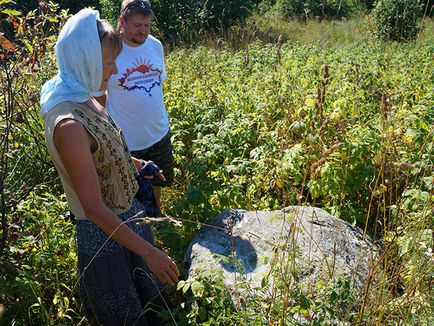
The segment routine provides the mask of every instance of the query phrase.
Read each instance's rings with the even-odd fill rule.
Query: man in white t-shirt
[[[168,186],[173,181],[173,154],[170,136],[169,122],[164,102],[162,85],[167,76],[165,68],[163,47],[160,41],[149,34],[153,15],[153,11],[148,0],[124,0],[121,7],[119,26],[123,42],[123,50],[117,58],[116,63],[118,70],[118,74],[112,76],[108,81],[108,87],[106,101],[106,107],[113,119],[123,131],[132,156],[140,159],[154,161],[163,171],[166,181],[162,181],[155,177],[152,181],[157,202],[160,208],[161,186]],[[99,102],[104,102],[104,98],[99,98]]]

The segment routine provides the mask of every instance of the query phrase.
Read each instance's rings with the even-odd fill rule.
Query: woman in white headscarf
[[[145,312],[170,303],[162,284],[175,285],[179,276],[179,271],[168,255],[154,246],[149,225],[126,221],[143,210],[143,205],[134,198],[138,188],[135,178],[144,162],[130,157],[122,132],[115,124],[104,108],[91,97],[92,93],[106,89],[109,77],[118,70],[114,61],[122,48],[121,39],[111,26],[100,20],[98,12],[90,9],[83,9],[68,20],[62,29],[55,47],[59,73],[44,85],[41,92],[41,114],[45,121],[45,135],[47,147],[62,181],[69,207],[76,218],[80,291],[84,300],[85,313],[93,323],[108,325],[122,325],[135,323],[139,325],[157,325],[155,316]],[[160,172],[159,177],[164,178]]]

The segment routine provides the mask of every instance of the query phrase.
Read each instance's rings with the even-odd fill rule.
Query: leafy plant
[[[48,75],[52,74],[53,56],[47,49],[51,48],[54,40],[54,32],[66,16],[65,12],[60,13],[57,17],[52,17],[53,12],[57,10],[57,6],[41,7],[41,15],[37,16],[35,12],[31,12],[24,17],[20,17],[18,12],[6,10],[3,3],[1,9],[2,21],[10,24],[14,34],[10,37],[13,41],[7,39],[5,35],[1,36],[1,51],[0,78],[2,85],[5,85],[0,94],[0,101],[2,102],[1,121],[2,136],[0,137],[1,155],[0,165],[1,169],[0,187],[2,223],[2,239],[0,243],[0,257],[7,237],[7,216],[37,185],[41,184],[48,175],[54,176],[53,170],[49,169],[48,155],[46,151],[43,137],[41,121],[38,112],[38,100],[39,86]]]
[[[190,278],[185,281],[178,281],[177,290],[182,292],[187,298],[186,302],[181,304],[181,308],[186,310],[186,314],[181,310],[179,314],[181,324],[193,325],[197,324],[220,325],[226,325],[231,322],[231,316],[234,311],[234,306],[231,297],[229,293],[223,284],[223,274],[221,270],[209,269],[196,277]]]
[[[67,16],[65,11],[58,12],[58,5],[42,3],[37,13],[33,11],[23,15],[7,6],[10,1],[1,1],[0,6],[0,17],[2,26],[9,26],[8,33],[0,36],[0,78],[2,86],[0,93],[0,126],[1,130],[0,143],[0,212],[1,216],[0,233],[0,283],[2,290],[0,294],[0,304],[6,310],[1,321],[8,324],[53,323],[53,316],[58,320],[69,320],[75,314],[71,309],[77,304],[74,298],[73,282],[72,277],[76,262],[71,224],[64,219],[66,209],[58,179],[48,157],[44,142],[42,122],[39,116],[38,96],[40,85],[54,73],[54,57],[51,51],[59,27]],[[49,196],[46,192],[55,194]]]
[[[20,203],[10,215],[11,222],[6,252],[7,260],[2,263],[3,271],[0,275],[0,287],[2,291],[0,295],[0,303],[5,303],[5,315],[1,322],[7,324],[36,324],[53,325],[57,323],[74,325],[80,318],[80,304],[77,300],[78,294],[76,267],[77,263],[74,225],[68,219],[68,213],[64,197],[50,194],[38,195],[34,192]]]
[[[385,246],[379,269],[374,270],[375,275],[384,275],[387,281],[377,280],[363,300],[370,308],[346,316],[329,302],[326,293],[322,298],[295,291],[290,293],[289,307],[301,306],[307,317],[319,321],[334,312],[336,318],[362,321],[372,314],[378,317],[387,302],[397,297],[397,273],[401,273],[398,249],[405,240],[398,238],[408,233],[408,239],[415,239],[432,222],[425,219],[430,210],[432,192],[425,184],[433,178],[432,138],[432,91],[430,87],[432,52],[429,44],[416,48],[410,45],[394,44],[387,47],[372,42],[333,47],[293,44],[264,45],[258,42],[249,44],[247,49],[236,51],[201,48],[171,52],[167,59],[170,78],[165,88],[167,105],[174,132],[174,145],[178,167],[179,197],[168,208],[174,216],[184,219],[182,233],[188,237],[194,236],[200,222],[226,208],[272,209],[295,204],[320,206],[337,216],[363,227],[379,237],[386,238],[389,231],[399,232]],[[425,268],[417,270],[412,267],[409,279],[420,280],[420,292],[407,292],[405,308],[391,308],[391,318],[409,320],[410,303],[426,297],[429,271]],[[403,255],[404,266],[421,266],[411,255]],[[269,312],[271,318],[278,318],[282,302],[276,302]],[[343,281],[335,285],[347,296],[347,284]],[[415,232],[408,224],[410,218],[414,223]],[[403,202],[413,207],[404,209]],[[423,305],[424,316],[429,315]],[[255,300],[250,298],[246,301],[251,304]]]

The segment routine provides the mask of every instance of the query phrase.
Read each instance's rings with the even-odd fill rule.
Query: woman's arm
[[[82,124],[80,122],[70,119],[61,121],[56,127],[54,134],[54,141],[56,148],[71,179],[74,189],[78,189],[77,194],[86,214],[88,218],[102,229],[106,233],[110,235],[117,229],[112,238],[121,245],[142,257],[150,269],[163,283],[173,285],[177,282],[179,274],[176,264],[172,261],[168,255],[155,247],[132,231],[126,224],[121,225],[122,221],[105,205],[102,199],[100,186],[90,149],[92,140]]]

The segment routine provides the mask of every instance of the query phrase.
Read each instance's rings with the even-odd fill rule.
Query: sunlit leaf
[[[177,285],[177,288],[178,292],[181,288],[183,288],[185,284],[185,281],[184,280],[180,280]]]
[[[201,283],[197,281],[193,282],[191,286],[192,290],[194,293],[198,293],[199,291],[200,290],[204,288],[204,285]]]
[[[11,9],[10,9],[3,10],[3,13],[10,16],[16,16],[21,15],[21,12],[20,12],[16,10]]]
[[[26,39],[22,40],[28,51],[32,54],[33,52],[33,48],[31,44],[26,40],[24,40]]]

